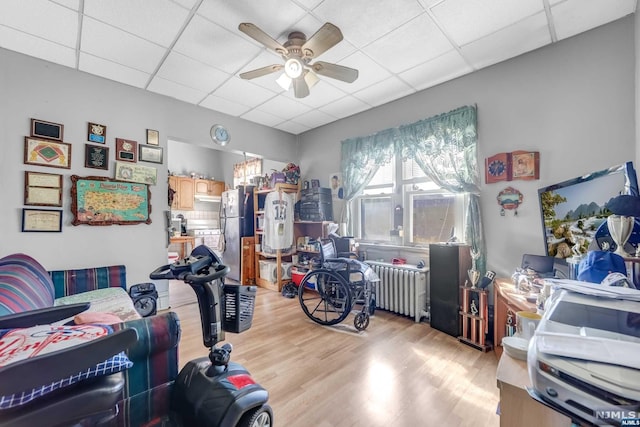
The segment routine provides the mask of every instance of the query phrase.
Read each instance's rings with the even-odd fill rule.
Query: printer
[[[563,281],[570,282],[568,288],[556,287],[534,336],[530,341],[527,356],[528,370],[532,386],[528,393],[537,400],[576,420],[595,425],[628,425],[623,420],[640,419],[640,291],[602,286],[572,281]]]

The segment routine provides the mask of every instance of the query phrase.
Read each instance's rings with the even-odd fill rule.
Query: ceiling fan
[[[325,23],[311,38],[307,39],[305,34],[296,30],[289,34],[288,39],[283,45],[279,43],[255,25],[250,23],[240,23],[239,30],[282,57],[285,64],[276,64],[241,73],[240,77],[244,79],[252,79],[283,70],[285,71],[276,81],[285,90],[289,90],[293,86],[295,98],[302,98],[309,95],[309,88],[316,84],[319,80],[316,74],[350,83],[358,79],[358,70],[336,64],[320,61],[310,62],[344,39],[340,29],[331,23]]]

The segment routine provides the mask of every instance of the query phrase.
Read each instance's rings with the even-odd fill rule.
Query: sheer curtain
[[[477,115],[475,106],[465,106],[452,111],[397,128],[388,129],[370,136],[350,139],[342,142],[342,171],[344,179],[345,197],[349,201],[359,194],[372,178],[379,166],[391,160],[394,154],[400,154],[405,158],[413,158],[427,176],[442,188],[454,193],[468,193],[467,220],[467,227],[464,238],[480,256],[476,262],[477,269],[484,273],[486,264],[485,243],[483,235],[479,198],[480,194],[479,185],[477,153]],[[347,203],[346,219],[349,230],[354,231],[350,222],[349,202]]]

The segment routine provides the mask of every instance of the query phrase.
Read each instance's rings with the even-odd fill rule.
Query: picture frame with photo
[[[158,146],[158,147],[154,146],[144,145],[139,145],[139,160],[142,161],[161,164],[163,163],[163,148]]]
[[[25,137],[24,156],[24,164],[70,169],[71,165],[72,145],[68,143],[32,137]]]

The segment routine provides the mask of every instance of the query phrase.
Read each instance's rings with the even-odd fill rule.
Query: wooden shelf
[[[488,291],[483,289],[464,286],[460,286],[461,304],[462,308],[459,312],[462,329],[462,335],[458,337],[459,341],[472,346],[485,352],[491,350],[493,346],[486,341],[486,335],[488,331]],[[470,311],[473,298],[472,294],[477,294],[478,306],[477,305],[478,314],[474,314]]]

